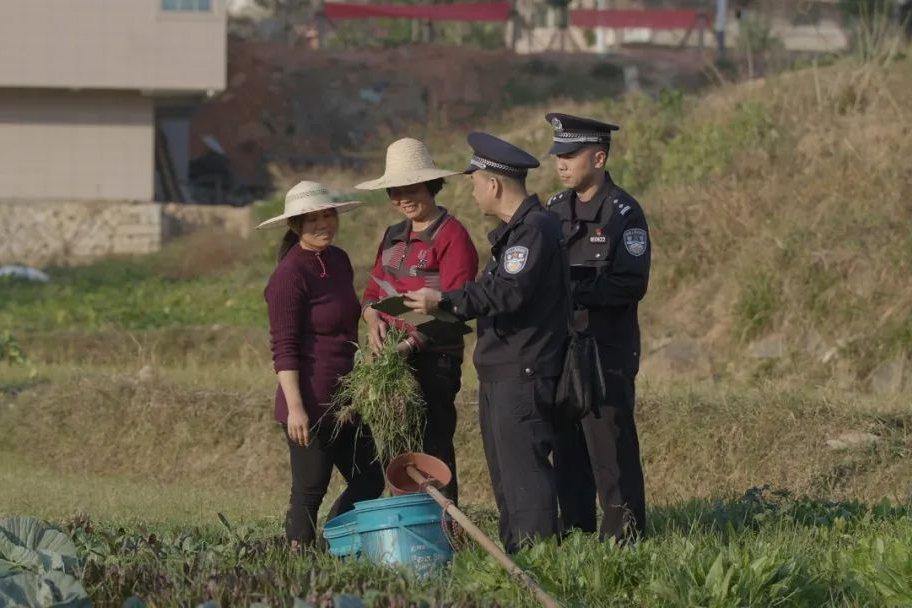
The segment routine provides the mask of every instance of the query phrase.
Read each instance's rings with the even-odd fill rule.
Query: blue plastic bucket
[[[406,565],[416,571],[419,575],[423,575],[440,566],[444,565],[452,558],[453,552],[442,526],[442,508],[427,494],[410,494],[406,495],[360,502],[354,504],[361,538],[362,555],[375,562]]]
[[[358,520],[356,512],[352,510],[337,516],[326,522],[323,529],[323,535],[329,545],[329,553],[337,557],[357,556],[361,549],[361,541],[358,528]]]

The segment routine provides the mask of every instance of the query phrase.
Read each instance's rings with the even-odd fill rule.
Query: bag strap
[[[565,307],[568,330],[568,336],[572,336],[575,332],[574,314],[573,310],[572,293],[572,287],[570,279],[569,248],[566,239],[561,239],[562,282],[565,292]]]

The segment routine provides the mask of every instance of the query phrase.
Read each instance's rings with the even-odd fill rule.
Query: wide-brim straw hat
[[[338,213],[343,213],[362,203],[355,201],[335,201],[326,187],[316,182],[308,181],[301,181],[288,191],[285,197],[284,212],[259,224],[255,229],[260,229],[286,225],[286,220],[289,218],[331,208],[336,209]]]
[[[461,172],[439,169],[434,162],[426,145],[417,139],[409,138],[404,138],[394,142],[388,146],[384,173],[381,177],[358,184],[354,187],[363,190],[374,190],[407,186],[460,174]]]

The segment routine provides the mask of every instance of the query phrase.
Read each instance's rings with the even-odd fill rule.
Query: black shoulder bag
[[[606,398],[607,388],[596,340],[592,335],[575,329],[573,311],[572,294],[567,255],[563,251],[563,281],[567,296],[566,301],[568,337],[562,372],[557,385],[555,407],[555,424],[560,427],[572,426],[591,412],[596,418],[600,417],[598,407]]]

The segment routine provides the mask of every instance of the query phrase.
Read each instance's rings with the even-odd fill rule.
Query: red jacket
[[[474,279],[478,269],[478,256],[477,251],[465,227],[444,209],[442,215],[421,233],[412,233],[411,222],[407,220],[388,227],[379,247],[372,275],[388,282],[400,293],[429,287],[443,292],[461,288],[463,284]],[[362,308],[387,296],[376,282],[369,279],[362,298]],[[429,350],[462,350],[462,340],[453,344],[428,344],[426,338],[416,334],[417,339]],[[381,313],[387,322],[414,334],[413,328],[400,320]]]

